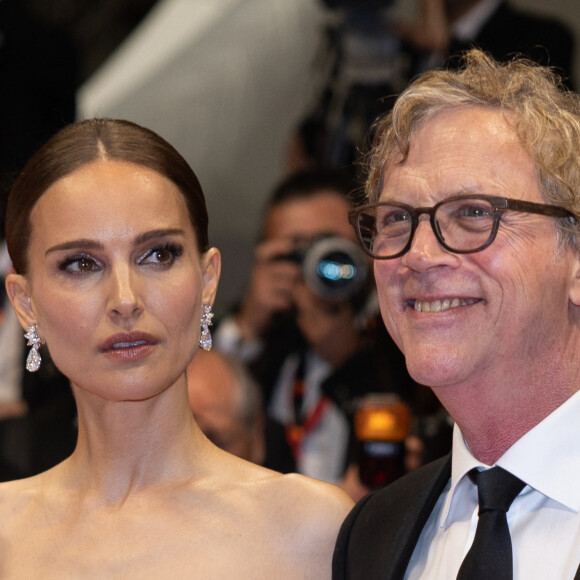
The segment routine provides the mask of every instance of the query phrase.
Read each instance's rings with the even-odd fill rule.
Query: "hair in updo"
[[[9,195],[5,221],[7,247],[15,270],[18,274],[26,274],[28,265],[27,253],[31,231],[30,215],[37,201],[55,182],[85,165],[98,160],[107,160],[131,163],[153,170],[171,181],[184,196],[200,253],[209,249],[208,232],[208,216],[204,195],[200,184],[193,170],[175,148],[154,132],[129,121],[110,119],[89,119],[67,126],[52,137],[32,156],[18,177]]]

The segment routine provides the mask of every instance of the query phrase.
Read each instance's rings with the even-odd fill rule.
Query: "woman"
[[[198,181],[184,159],[158,135],[126,121],[89,120],[64,128],[34,155],[10,193],[6,237],[15,272],[6,278],[7,292],[32,346],[27,365],[31,371],[40,364],[38,348],[45,341],[57,366],[70,379],[78,408],[79,432],[77,447],[70,458],[41,475],[0,485],[0,575],[12,578],[328,578],[335,535],[352,502],[335,488],[294,475],[283,476],[238,459],[218,449],[202,435],[189,410],[185,371],[199,344],[208,348],[211,313],[220,270],[220,253],[208,245],[206,204]]]

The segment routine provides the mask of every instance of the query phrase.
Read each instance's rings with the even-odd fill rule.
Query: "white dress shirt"
[[[332,483],[337,483],[343,475],[348,448],[350,427],[345,415],[334,403],[330,402],[325,407],[315,427],[304,436],[300,446],[300,452],[296,462],[297,471],[310,477]],[[267,414],[286,426],[294,423],[293,389],[298,365],[298,355],[289,355],[283,364],[273,390],[272,398]],[[264,345],[261,341],[244,341],[234,317],[229,316],[223,319],[213,336],[216,349],[237,356],[247,364],[260,355]],[[332,372],[331,364],[311,352],[307,353],[305,370],[303,412],[307,415],[315,409],[322,397],[321,385]]]
[[[580,392],[578,392],[514,444],[496,463],[522,480],[527,484],[508,511],[507,518],[512,540],[514,559],[514,580],[572,580],[580,564]],[[421,535],[410,562],[405,579],[449,580],[455,578],[464,557],[472,544],[478,520],[477,488],[466,475],[474,467],[492,467],[483,465],[472,456],[457,425],[454,430],[451,479],[438,501]]]

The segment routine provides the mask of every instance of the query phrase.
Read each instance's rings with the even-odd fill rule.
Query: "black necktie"
[[[472,470],[469,475],[476,483],[478,488],[479,508],[479,518],[474,541],[461,566],[456,580],[511,580],[513,576],[513,565],[511,541],[506,514],[511,504],[526,484],[500,467],[495,467],[485,471]]]

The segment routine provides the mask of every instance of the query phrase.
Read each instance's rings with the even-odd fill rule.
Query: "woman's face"
[[[120,162],[98,161],[84,166],[53,184],[38,201],[31,213],[32,229],[28,251],[29,269],[26,277],[11,275],[7,281],[8,291],[23,326],[38,323],[40,336],[45,340],[57,367],[78,387],[112,400],[137,400],[149,398],[169,387],[183,374],[197,347],[200,331],[201,305],[213,303],[220,267],[219,253],[214,248],[200,257],[184,198],[173,183],[159,174],[141,166]]]

